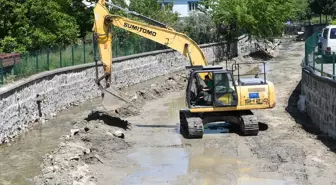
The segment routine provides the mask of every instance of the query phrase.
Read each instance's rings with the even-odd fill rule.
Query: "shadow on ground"
[[[214,124],[210,126],[207,126],[207,129],[204,129],[204,135],[213,134],[226,134],[233,133],[243,137],[258,137],[256,136],[247,136],[243,135],[241,131],[239,126],[237,124],[233,124],[227,123],[229,124],[223,123],[225,124]],[[264,131],[268,130],[268,125],[265,123],[259,122],[259,132],[260,134],[263,130]],[[186,139],[188,139],[187,132],[188,131],[184,130],[181,126],[181,128],[177,128],[180,132],[181,135]],[[209,133],[211,130],[216,132],[213,133]],[[176,125],[180,125],[179,123]],[[194,139],[196,138],[192,138],[190,139]],[[224,129],[225,131],[222,130]],[[222,131],[224,132],[221,132]]]
[[[121,118],[117,117],[111,115],[106,112],[98,111],[94,111],[90,113],[87,118],[85,118],[86,121],[99,120],[101,120],[106,124],[110,126],[121,128],[125,130],[130,129],[131,124],[128,121],[120,119]]]
[[[295,119],[296,123],[300,124],[305,131],[312,134],[316,135],[318,140],[319,140],[325,144],[330,150],[336,153],[336,141],[328,136],[322,132],[320,130],[312,121],[306,113],[302,113],[298,108],[297,103],[299,99],[299,95],[301,94],[301,81],[300,81],[290,96],[288,100],[288,104],[286,108],[286,111]]]
[[[273,57],[264,51],[263,50],[259,50],[259,51],[254,52],[248,55],[251,57],[257,60],[262,60],[264,61],[272,59]]]

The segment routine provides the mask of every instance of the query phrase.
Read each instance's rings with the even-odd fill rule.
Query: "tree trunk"
[[[320,13],[320,25],[322,21],[322,15]]]
[[[328,22],[328,18],[327,20],[328,16],[329,15],[325,15],[325,22],[327,25]]]

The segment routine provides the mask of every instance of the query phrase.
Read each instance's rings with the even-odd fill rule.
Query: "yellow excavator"
[[[111,26],[115,26],[146,38],[171,48],[177,51],[189,59],[190,65],[185,68],[190,70],[186,93],[186,108],[179,111],[181,131],[185,133],[188,138],[202,138],[204,133],[204,124],[212,122],[223,121],[238,124],[243,135],[257,135],[259,131],[259,126],[258,121],[251,110],[275,108],[276,103],[275,87],[273,83],[266,80],[266,71],[264,71],[264,77],[243,78],[239,73],[239,64],[233,64],[231,69],[225,69],[221,66],[209,66],[204,55],[198,44],[184,34],[176,31],[172,28],[164,24],[152,19],[110,3],[105,2],[105,0],[99,0],[94,9],[94,24],[93,28],[94,36],[94,41],[98,46],[105,73],[102,77],[98,78],[96,82],[103,91],[110,86],[112,66],[112,34],[110,30]],[[106,4],[143,19],[151,24],[136,21],[117,15],[112,15],[106,7]],[[100,85],[100,81],[105,78],[107,84],[105,88]],[[233,73],[238,70],[238,75]],[[238,80],[234,78],[238,76]]]

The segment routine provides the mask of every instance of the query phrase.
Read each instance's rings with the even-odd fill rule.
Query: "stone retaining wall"
[[[68,107],[100,96],[100,92],[94,81],[96,77],[95,67],[94,63],[86,64],[58,69],[37,74],[30,77],[5,86],[0,89],[0,144],[9,141],[16,136],[22,131],[27,129],[40,120],[52,119],[58,112]],[[186,65],[190,65],[186,57],[173,50],[163,50],[116,58],[113,61],[113,83],[118,87],[125,87],[140,83],[159,76],[179,71],[184,69]],[[225,52],[225,45],[213,43],[213,44],[200,45],[209,63],[219,59]],[[231,53],[248,53],[249,47],[245,47],[248,43],[245,37],[240,37],[241,42],[234,43]],[[99,76],[103,75],[103,69],[99,66]]]
[[[327,134],[331,137],[336,139],[336,81],[316,75],[312,70],[308,68],[304,68],[302,71],[301,92],[305,100],[305,110],[313,122],[315,124],[319,127],[321,131]]]

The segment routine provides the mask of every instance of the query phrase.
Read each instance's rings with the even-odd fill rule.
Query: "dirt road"
[[[230,128],[219,130],[206,129],[203,139],[186,140],[179,132],[178,120],[178,110],[184,107],[184,91],[183,78],[172,79],[162,88],[155,88],[159,85],[151,85],[151,91],[140,91],[137,105],[142,105],[141,111],[137,112],[137,107],[130,107],[120,110],[121,119],[102,114],[100,115],[96,112],[84,121],[80,120],[75,126],[80,130],[74,130],[72,136],[64,136],[61,146],[44,159],[42,175],[37,178],[37,182],[70,184],[74,181],[78,184],[120,185],[147,184],[145,185],[164,184],[181,185],[187,184],[198,185],[237,184],[241,185],[264,184],[280,185],[289,184],[307,185],[312,184],[317,185],[321,184],[328,185],[336,184],[336,154],[329,149],[334,147],[329,143],[325,144],[314,135],[305,131],[300,124],[309,122],[297,111],[296,104],[298,95],[296,90],[301,77],[300,63],[304,54],[304,43],[284,43],[281,47],[279,57],[269,60],[267,66],[268,79],[274,82],[277,95],[277,107],[271,110],[255,111],[261,122],[260,126],[262,130],[257,137],[244,137],[232,132]],[[119,129],[123,130],[126,139],[115,138],[112,134]],[[172,91],[161,98],[145,101],[156,95],[162,94],[167,91]]]

